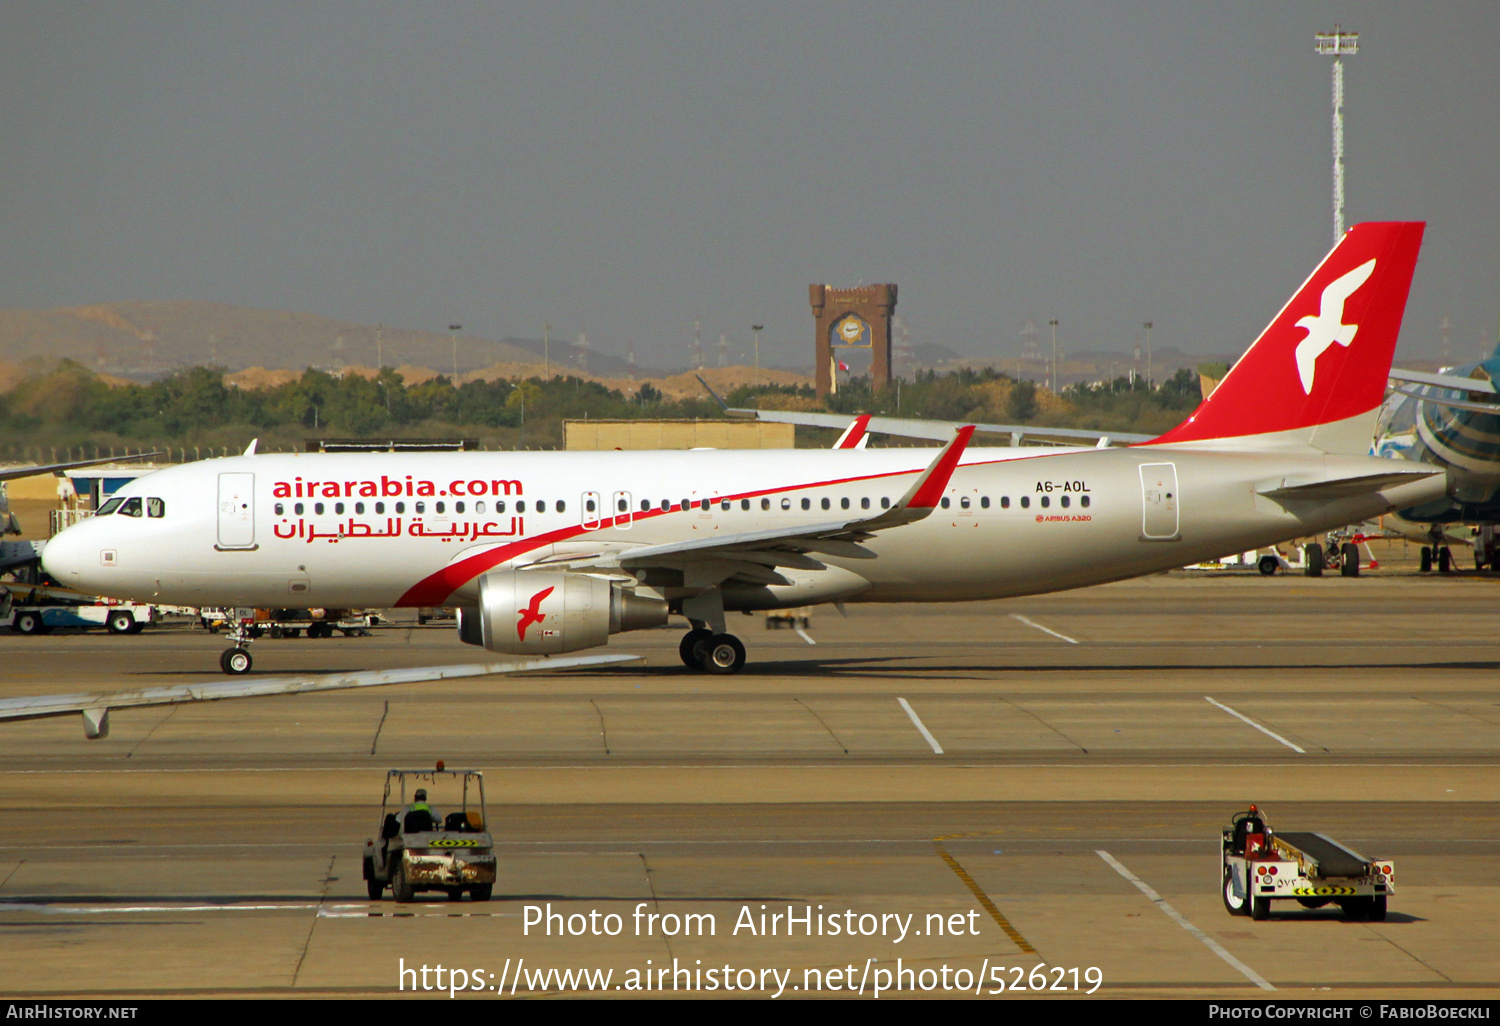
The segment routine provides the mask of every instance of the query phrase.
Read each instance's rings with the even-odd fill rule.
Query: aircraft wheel
[[[1452,569],[1452,556],[1451,549],[1446,545],[1438,548],[1438,569],[1440,573],[1449,573]]]
[[[129,633],[135,624],[134,618],[129,611],[117,611],[109,614],[106,621],[107,628],[111,633],[120,634]]]
[[[145,622],[135,622],[131,627],[127,633],[133,635],[142,633],[147,625]]]
[[[1233,884],[1233,871],[1231,867],[1225,865],[1223,875],[1223,882],[1222,895],[1224,906],[1230,915],[1241,916],[1248,914],[1248,904],[1245,898],[1234,893]]]
[[[704,646],[702,667],[708,673],[718,675],[728,675],[738,673],[744,666],[746,659],[745,647],[735,636],[728,634],[718,634],[712,636]]]
[[[703,668],[704,649],[709,641],[713,636],[713,632],[707,629],[698,628],[691,630],[685,634],[680,643],[679,652],[683,663],[691,669],[699,670]]]
[[[1341,557],[1340,570],[1342,575],[1348,577],[1355,577],[1359,575],[1360,563],[1358,550],[1355,544],[1346,541],[1341,548]]]
[[[222,670],[227,674],[240,675],[247,673],[251,669],[252,661],[249,651],[241,646],[225,650],[221,655],[220,661]]]
[[[1424,545],[1420,550],[1419,565],[1419,571],[1423,573],[1427,573],[1431,571],[1433,562],[1432,549]]]
[[[1372,921],[1385,921],[1387,914],[1388,896],[1383,894],[1372,897],[1367,907],[1368,918]]]
[[[1251,918],[1258,921],[1263,921],[1269,918],[1270,902],[1269,898],[1252,895],[1249,902]]]
[[[1267,555],[1260,557],[1257,564],[1260,574],[1267,576],[1271,576],[1275,574],[1279,568],[1279,562],[1276,556]]]
[[[1322,546],[1316,543],[1310,543],[1304,547],[1304,557],[1305,563],[1304,572],[1307,577],[1321,577],[1324,566],[1324,555]]]
[[[472,885],[469,889],[472,900],[477,901],[487,901],[491,900],[493,884],[484,884]]]
[[[12,623],[13,630],[24,635],[36,635],[44,632],[44,624],[41,613],[33,611],[24,611],[16,614]]]
[[[399,862],[391,876],[391,886],[394,900],[399,903],[408,903],[412,901],[415,895],[415,888],[407,881],[404,865]]]

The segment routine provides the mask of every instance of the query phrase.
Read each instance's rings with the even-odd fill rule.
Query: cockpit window
[[[118,514],[136,517],[141,517],[143,513],[142,506],[142,499],[139,497],[130,497],[124,501],[117,511]]]
[[[112,497],[96,512],[96,516],[110,515],[115,512],[124,501],[122,497]]]
[[[165,514],[165,508],[164,501],[160,498],[152,497],[146,499],[146,509],[148,517],[155,518],[163,518]]]

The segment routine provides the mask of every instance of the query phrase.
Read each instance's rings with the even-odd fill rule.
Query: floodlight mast
[[[1358,32],[1344,32],[1337,23],[1332,33],[1316,33],[1315,40],[1317,54],[1333,56],[1332,87],[1333,115],[1332,119],[1334,242],[1338,243],[1344,233],[1344,165],[1343,110],[1344,101],[1342,56],[1358,54]]]

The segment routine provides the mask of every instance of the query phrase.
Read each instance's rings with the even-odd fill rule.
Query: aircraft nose
[[[83,525],[77,525],[61,532],[46,542],[42,550],[41,564],[46,573],[60,584],[71,586],[81,582],[85,573],[88,540],[83,536],[90,533],[81,529]],[[94,563],[98,562],[100,555],[96,551]]]

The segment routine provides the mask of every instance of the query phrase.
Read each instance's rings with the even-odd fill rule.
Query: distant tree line
[[[723,413],[710,397],[671,399],[646,382],[633,395],[576,377],[454,384],[444,376],[409,386],[396,371],[386,367],[374,379],[356,375],[340,377],[309,369],[292,382],[259,390],[226,385],[222,370],[196,366],[150,384],[108,385],[84,367],[65,359],[49,371],[31,376],[0,398],[0,451],[26,446],[242,446],[253,436],[265,446],[295,447],[308,437],[431,436],[479,437],[488,448],[559,447],[564,419],[719,418]],[[731,406],[875,413],[898,416],[1149,432],[1170,428],[1200,401],[1197,377],[1185,368],[1155,389],[1123,377],[1101,385],[1071,385],[1056,395],[988,368],[939,374],[930,371],[875,394],[865,378],[842,383],[837,393],[820,406],[809,387],[747,386],[724,397]]]

